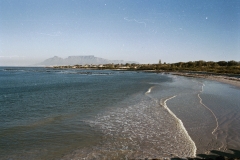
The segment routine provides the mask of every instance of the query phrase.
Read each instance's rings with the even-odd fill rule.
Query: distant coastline
[[[52,66],[54,68],[69,68],[98,69],[117,69],[136,70],[149,70],[158,71],[179,72],[198,72],[220,74],[239,74],[240,76],[240,62],[234,61],[235,60],[227,61],[220,61],[216,62],[210,61],[202,61],[204,60],[196,61],[183,62],[171,63],[161,63],[161,59],[158,64],[146,64],[130,63],[125,63],[119,62],[121,63],[99,63],[101,64],[87,63],[82,64],[76,62],[75,65],[67,64],[69,65],[49,65],[47,66]]]
[[[202,61],[188,62],[181,62],[170,64],[161,64],[161,62],[158,64],[138,64],[134,63],[118,64],[110,63],[112,64],[100,64],[96,65],[92,64],[80,65],[55,66],[51,66],[50,68],[59,69],[81,69],[104,70],[111,70],[134,71],[142,71],[147,72],[162,73],[166,74],[170,73],[173,75],[183,76],[188,77],[203,78],[233,85],[239,87],[240,87],[240,62],[232,61],[207,62],[200,60]]]

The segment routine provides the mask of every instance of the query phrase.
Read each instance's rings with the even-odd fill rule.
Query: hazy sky
[[[38,61],[55,56],[64,58],[75,55],[94,55],[98,57],[114,60],[126,60],[137,61],[141,63],[157,63],[159,59],[168,63],[183,61],[184,62],[188,61],[203,60],[209,61],[230,60],[240,61],[240,0],[37,0],[0,0],[0,65],[20,65],[33,64]]]

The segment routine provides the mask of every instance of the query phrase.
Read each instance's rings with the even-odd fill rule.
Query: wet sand
[[[225,106],[226,104],[223,99],[221,103],[219,104],[215,104],[214,102],[208,103],[212,105],[209,106],[216,106],[212,109],[216,112],[217,116],[222,118],[218,118],[219,128],[214,134],[219,136],[218,137],[218,141],[225,145],[223,149],[222,147],[216,148],[216,146],[219,146],[214,143],[210,143],[214,145],[212,149],[205,147],[200,147],[202,146],[197,143],[199,142],[195,140],[199,150],[198,149],[197,157],[205,158],[209,158],[216,159],[218,154],[219,155],[223,157],[220,157],[224,159],[233,158],[239,158],[239,137],[236,131],[238,127],[236,129],[237,124],[237,120],[239,116],[238,112],[233,110],[234,111],[228,110]],[[172,75],[183,76],[187,77],[200,78],[219,82],[232,85],[236,87],[238,90],[240,87],[240,78],[236,77],[232,77],[225,75],[214,75],[198,73],[184,73],[174,72],[176,73],[172,73]],[[200,149],[202,148],[206,148],[211,152],[204,152]],[[215,108],[220,105],[221,106],[221,110],[219,111]],[[193,139],[196,139],[195,136],[192,136]],[[206,101],[206,95],[204,98],[205,98]],[[235,104],[230,104],[233,105],[237,105]],[[235,125],[235,127],[233,126],[231,125]]]
[[[224,83],[233,85],[240,88],[240,78],[235,77],[231,77],[224,75],[212,75],[206,74],[190,73],[183,73],[175,72],[171,74],[174,75],[183,76],[187,77],[202,78],[209,79],[207,80],[212,80]]]

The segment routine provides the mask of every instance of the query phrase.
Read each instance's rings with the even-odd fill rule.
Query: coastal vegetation
[[[89,64],[85,65],[61,66],[54,66],[54,68],[76,68],[95,69],[114,69],[135,70],[152,70],[156,71],[177,72],[187,72],[191,71],[200,72],[205,72],[221,74],[240,74],[240,62],[234,61],[235,60],[227,61],[217,61],[219,62],[207,61],[200,60],[198,61],[181,62],[173,63],[163,63],[162,65],[161,61],[157,64],[138,64],[134,63],[118,64],[112,64],[114,63],[108,64],[95,65]]]

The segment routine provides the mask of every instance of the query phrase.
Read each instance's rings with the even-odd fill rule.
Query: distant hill
[[[37,65],[42,66],[50,66],[67,65],[76,65],[76,64],[80,65],[91,64],[95,65],[102,64],[107,64],[112,63],[116,64],[135,63],[139,63],[137,62],[130,61],[116,60],[109,60],[93,56],[94,55],[91,55],[87,56],[69,56],[68,58],[64,58],[66,59],[56,56],[55,56],[51,58],[47,59],[42,62],[37,64]]]

